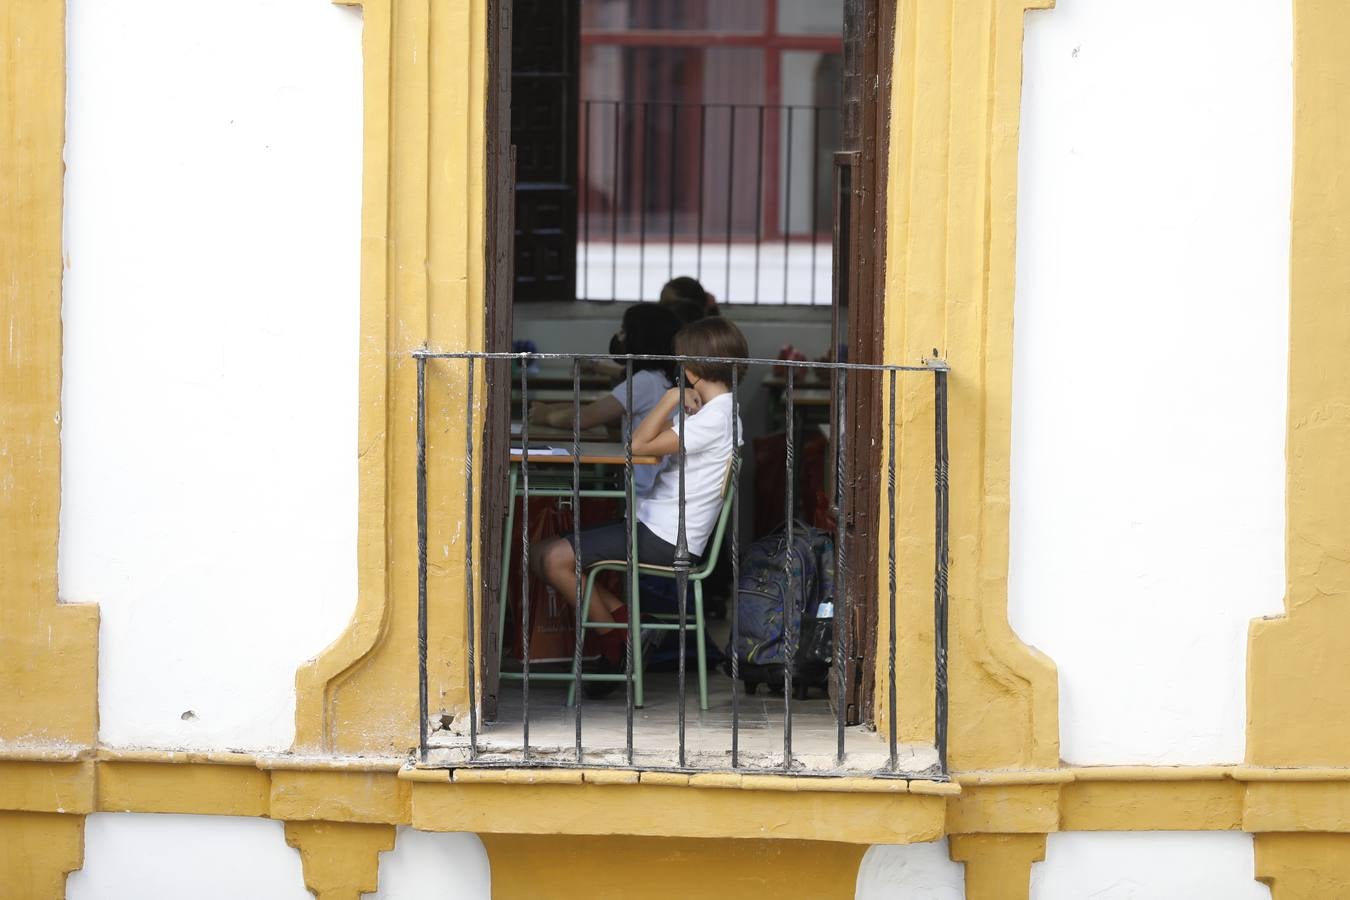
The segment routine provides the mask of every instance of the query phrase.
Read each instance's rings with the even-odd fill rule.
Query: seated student
[[[669,389],[632,434],[633,453],[671,458],[658,474],[650,495],[638,504],[636,551],[642,564],[673,566],[678,538],[680,507],[679,439],[677,405],[684,403],[684,519],[686,543],[692,562],[697,565],[714,531],[723,500],[723,490],[733,450],[733,436],[745,434],[738,421],[733,428],[731,385],[733,363],[691,362],[685,365],[686,389],[682,397],[678,388]],[[545,542],[534,559],[537,572],[575,609],[577,602],[575,572],[576,550],[574,540],[579,540],[583,569],[599,561],[626,559],[627,525],[620,521]],[[700,320],[682,329],[675,337],[674,353],[694,357],[745,358],[748,353],[745,337],[731,321],[718,317]],[[591,599],[590,620],[621,625],[629,620],[625,603],[597,582]],[[625,628],[600,629],[602,671],[622,672],[626,641]],[[602,696],[617,687],[617,682],[594,682],[587,685],[588,696]]]
[[[611,342],[610,352],[617,354],[672,356],[674,337],[681,324],[669,309],[653,303],[639,303],[629,308],[623,316],[620,329]],[[673,383],[674,363],[658,360],[633,360],[631,424],[636,429]],[[621,381],[608,395],[581,407],[579,420],[582,430],[623,421],[629,394],[628,381]],[[536,401],[530,405],[529,416],[532,423],[568,429],[572,427],[574,409],[572,402],[548,403]],[[650,493],[659,465],[634,465],[634,489],[638,498],[645,498]],[[622,374],[626,370],[620,365],[618,372]]]

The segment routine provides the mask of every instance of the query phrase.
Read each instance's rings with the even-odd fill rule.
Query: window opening
[[[469,757],[503,735],[523,760],[551,764],[583,757],[582,733],[602,736],[586,745],[591,761],[636,763],[633,748],[669,726],[681,734],[675,767],[716,765],[687,754],[690,729],[715,744],[727,737],[731,767],[782,766],[842,771],[847,734],[866,732],[871,720],[871,677],[895,643],[876,634],[880,552],[872,533],[880,512],[880,440],[847,440],[897,426],[882,410],[878,246],[878,192],[884,116],[877,68],[890,51],[862,24],[886,6],[878,0],[747,0],[733,4],[677,0],[516,0],[510,29],[495,2],[490,94],[488,354],[424,357],[476,364],[487,382],[479,474],[483,490],[472,656],[484,714],[470,725]],[[672,328],[718,314],[741,327],[752,362],[730,375],[739,451],[719,528],[716,558],[643,569],[641,536],[628,527],[640,514],[643,479],[688,479],[689,458],[668,448],[653,459],[632,452],[637,420],[665,390],[698,380],[699,359],[676,361],[628,317],[655,306],[677,319]],[[745,570],[774,538],[787,548],[801,535],[826,542],[836,556],[833,591],[812,583],[810,624],[796,618],[775,638],[793,653],[762,670],[736,640],[746,601]],[[578,587],[656,616],[622,632],[624,669],[597,672],[604,628],[578,614],[585,597],[532,567],[548,540],[610,520],[619,524],[608,561],[574,552]],[[853,770],[941,771],[934,746],[898,750],[894,732],[879,745],[853,748]],[[770,587],[790,593],[815,574],[784,549],[785,567]],[[446,723],[433,709],[426,719],[432,745],[462,739],[465,723]],[[706,423],[693,408],[671,416],[672,430]],[[621,692],[604,699],[585,696],[607,681]],[[686,516],[690,500],[682,492],[675,510]],[[794,666],[814,652],[815,670]],[[575,747],[559,736],[575,728]],[[444,608],[426,597],[432,616]]]

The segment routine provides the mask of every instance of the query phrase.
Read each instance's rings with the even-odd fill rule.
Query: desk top
[[[625,464],[625,448],[624,443],[584,441],[580,445],[581,452],[580,463],[588,465],[616,465],[621,466]],[[550,446],[564,452],[558,453],[531,450],[528,461],[532,465],[546,465],[571,464],[573,460],[570,441],[553,442]],[[661,456],[633,454],[633,464],[655,464],[660,462]],[[513,463],[522,462],[523,453],[518,447],[511,450],[510,458]]]

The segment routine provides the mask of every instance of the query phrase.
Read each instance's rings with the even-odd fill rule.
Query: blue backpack
[[[829,663],[830,641],[808,640],[803,644],[803,621],[832,617],[835,593],[834,542],[828,532],[798,522],[793,525],[793,543],[789,550],[785,529],[753,543],[741,561],[736,595],[739,641],[729,641],[726,653],[752,665],[785,666],[791,656],[797,669],[809,663]],[[824,659],[803,659],[803,653],[814,656],[826,654]],[[789,557],[792,565],[791,585],[786,571]],[[799,646],[806,650],[793,653]]]

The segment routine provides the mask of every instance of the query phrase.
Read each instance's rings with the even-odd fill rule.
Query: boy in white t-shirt
[[[674,561],[681,523],[678,406],[684,402],[684,536],[692,562],[699,562],[715,529],[735,440],[744,433],[738,419],[734,425],[731,386],[733,362],[689,362],[684,365],[686,388],[682,397],[679,388],[669,388],[632,433],[633,454],[670,457],[655,478],[650,494],[637,505],[637,555],[641,563],[670,566]],[[583,569],[602,560],[624,560],[627,547],[626,524],[621,521],[545,542],[535,558],[538,573],[570,604],[577,606],[575,564],[579,549]],[[738,328],[724,317],[711,317],[688,325],[674,337],[676,355],[741,360],[748,355],[746,340]],[[628,623],[626,603],[596,583],[589,612],[592,621]],[[608,671],[621,671],[626,643],[623,627],[599,630],[603,662]],[[588,693],[593,696],[614,689],[616,682],[588,683]]]
[[[631,412],[632,427],[636,429],[672,384],[673,364],[667,361],[642,359],[632,361],[633,376],[614,387],[610,394],[580,408],[579,427],[585,429],[624,421],[625,412]],[[665,306],[647,302],[633,305],[624,313],[619,331],[611,341],[610,352],[617,354],[668,356],[672,354],[674,336],[681,326],[678,318]],[[530,404],[529,421],[559,428],[572,428],[574,411],[572,403],[535,403]],[[649,496],[660,465],[641,464],[634,467],[634,490],[638,498]],[[628,410],[629,385],[631,380],[632,410]]]

